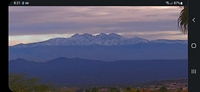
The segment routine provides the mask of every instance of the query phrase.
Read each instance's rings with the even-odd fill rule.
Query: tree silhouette
[[[125,90],[126,92],[130,92],[131,91],[131,87],[127,87]]]
[[[183,90],[183,88],[179,88],[177,92],[182,92]]]
[[[85,92],[92,92],[88,89],[86,89]]]
[[[120,90],[114,87],[110,88],[109,92],[120,92]]]
[[[99,90],[99,88],[95,87],[91,89],[93,90],[90,92],[98,92]]]
[[[138,90],[137,88],[136,92],[140,92],[139,88]]]
[[[55,90],[53,86],[51,85],[53,84],[48,83],[44,83],[42,84],[38,78],[28,78],[24,75],[26,74],[11,73],[10,75],[9,73],[9,87],[11,91],[16,92],[46,92],[48,91],[55,92]]]
[[[167,88],[165,87],[167,86],[163,86],[157,91],[162,92],[168,92]]]
[[[188,33],[188,8],[189,7],[185,6],[180,7],[183,8],[180,13],[180,14],[178,18],[178,26],[183,33],[186,34]]]

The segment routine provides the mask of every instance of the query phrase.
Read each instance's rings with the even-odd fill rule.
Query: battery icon
[[[25,5],[29,5],[29,2],[25,2]]]
[[[22,1],[22,5],[24,5],[24,1]]]

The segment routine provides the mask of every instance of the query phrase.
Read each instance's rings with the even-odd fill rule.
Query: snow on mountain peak
[[[101,33],[98,35],[94,36],[91,34],[86,33],[82,34],[77,34],[79,33],[75,34],[69,38],[55,38],[40,42],[25,44],[19,44],[14,46],[19,47],[27,47],[44,46],[80,46],[97,45],[111,46],[116,45],[133,45],[139,43],[146,43],[150,42],[157,43],[186,43],[186,41],[184,40],[157,40],[149,41],[149,40],[138,37],[126,38],[119,35],[115,33],[105,34],[106,33]]]
[[[111,33],[107,35],[111,36],[116,37],[121,37],[121,36],[115,33]]]
[[[150,42],[159,43],[164,43],[171,44],[175,43],[186,44],[187,42],[187,40],[174,40],[160,39],[156,39],[158,40],[153,40]]]
[[[75,37],[81,36],[77,33],[75,34],[72,36],[71,35],[72,38]]]
[[[106,36],[108,34],[102,33],[99,34],[99,35],[96,36]]]
[[[84,33],[83,36],[92,36],[92,34]]]
[[[121,38],[123,37],[115,33],[110,33],[108,36],[112,38]]]

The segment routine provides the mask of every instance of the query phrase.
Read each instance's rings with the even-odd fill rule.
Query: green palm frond
[[[186,6],[180,8],[183,8],[181,12],[180,13],[179,17],[178,18],[178,26],[183,33],[186,34],[188,33],[188,7]]]

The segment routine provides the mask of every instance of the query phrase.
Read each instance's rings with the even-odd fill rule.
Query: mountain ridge
[[[187,42],[187,40],[169,40],[165,39],[149,40],[138,37],[133,37],[129,38],[123,37],[122,36],[115,33],[105,34],[106,33],[101,33],[98,35],[94,36],[91,34],[86,33],[82,34],[75,34],[69,38],[60,37],[54,38],[47,40],[39,42],[30,43],[26,44],[18,44],[10,47],[29,47],[46,46],[88,46],[95,45],[112,46],[130,45],[134,45],[140,43],[164,43],[171,44],[175,43],[186,44]]]
[[[9,60],[12,60],[18,58],[23,58],[29,60],[38,61],[42,62],[53,59],[59,57],[63,57],[74,58],[76,57],[85,59],[100,60],[107,61],[126,60],[140,60],[159,59],[183,59],[188,57],[188,55],[187,44],[183,44],[177,43],[173,44],[163,43],[139,43],[139,44],[120,46],[101,46],[97,45],[87,46],[46,46],[26,47],[19,47],[21,48],[15,47],[9,47]]]
[[[59,57],[65,57],[74,58],[76,57],[85,59],[100,60],[106,61],[127,60],[136,60],[143,59],[141,60],[158,59],[180,59],[187,58],[187,49],[188,43],[187,45],[187,40],[162,40],[164,39],[152,40],[150,41],[139,37],[125,38],[117,34],[113,33],[109,34],[101,33],[98,35],[94,36],[86,33],[87,34],[76,34],[69,38],[55,38],[40,42],[25,44],[20,44],[13,46],[9,46],[9,60],[15,59],[18,58],[23,58],[29,60],[39,61],[42,62],[53,59]]]
[[[70,86],[80,86],[81,83],[83,87],[84,86],[88,85],[86,84],[101,85],[99,84],[108,85],[110,84],[114,86],[119,83],[123,85],[128,84],[132,84],[138,82],[145,82],[164,79],[183,78],[187,78],[188,60],[145,60],[140,62],[136,60],[125,61],[117,62],[92,62],[96,60],[73,59],[69,59],[69,60],[65,62],[62,62],[61,58],[57,58],[59,59],[54,59],[54,62],[21,62],[20,59],[13,60],[12,62],[9,62],[9,73],[17,72],[20,73],[25,73],[29,75],[27,76],[32,76],[37,77],[44,81],[49,81],[53,82],[57,85]],[[75,61],[77,62],[72,62]],[[149,77],[144,77],[147,76]]]
[[[108,61],[98,60],[86,59],[75,57],[77,58],[71,58],[63,57],[60,57],[56,58],[42,62],[40,63],[48,62],[61,61],[76,60],[83,60],[88,61],[86,60],[91,61],[106,62]],[[34,62],[38,63],[38,62],[30,60],[29,60],[22,58],[16,58],[18,59],[9,60],[9,62],[18,61],[19,61],[22,62],[20,61],[25,62]],[[167,60],[165,61],[170,60],[179,60],[177,61],[182,60],[189,60],[187,59],[152,59],[148,60],[148,61],[161,61],[159,60],[163,61]],[[115,61],[110,61],[113,62],[123,62],[121,61],[125,62],[124,61],[130,62],[128,61],[147,61],[147,60],[117,60]]]

